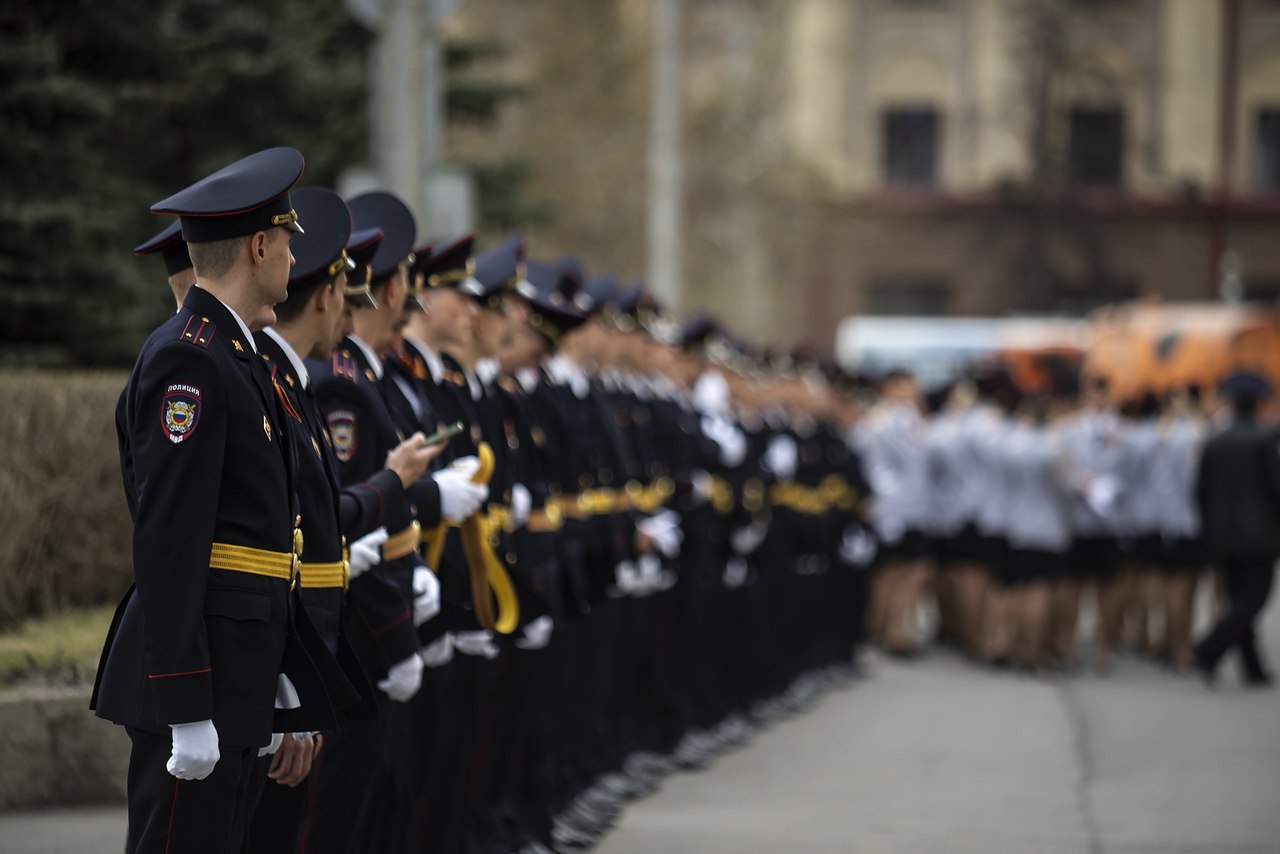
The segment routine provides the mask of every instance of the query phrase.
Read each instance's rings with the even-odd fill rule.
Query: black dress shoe
[[[1260,673],[1250,674],[1246,676],[1245,683],[1249,688],[1266,689],[1272,687],[1273,681],[1270,674],[1264,672]]]
[[[1215,687],[1216,679],[1216,668],[1208,662],[1197,652],[1194,662],[1194,668],[1207,688],[1212,689]]]

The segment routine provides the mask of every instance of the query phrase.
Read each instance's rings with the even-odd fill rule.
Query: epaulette
[[[344,378],[354,383],[359,383],[359,367],[349,351],[344,349],[340,350],[335,349],[332,354],[332,372],[334,377]]]
[[[179,340],[185,341],[201,348],[208,349],[216,331],[216,325],[206,317],[198,317],[193,315],[188,320],[179,336]]]

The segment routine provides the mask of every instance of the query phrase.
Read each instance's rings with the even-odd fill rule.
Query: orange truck
[[[1088,337],[1082,369],[1083,375],[1105,376],[1117,401],[1149,392],[1160,393],[1194,384],[1207,392],[1215,390],[1224,378],[1237,371],[1253,371],[1269,380],[1273,388],[1280,389],[1280,314],[1268,307],[1210,302],[1194,303],[1131,302],[1101,308],[1088,317]]]

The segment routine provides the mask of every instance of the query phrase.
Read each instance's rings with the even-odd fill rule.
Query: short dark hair
[[[335,283],[335,278],[328,278],[304,285],[298,288],[290,287],[285,301],[276,305],[274,309],[278,323],[289,323],[301,316],[307,303],[320,287]]]
[[[188,250],[193,266],[199,276],[205,276],[216,279],[229,273],[235,263],[238,254],[242,251],[250,236],[246,235],[216,241],[192,243],[188,244]]]

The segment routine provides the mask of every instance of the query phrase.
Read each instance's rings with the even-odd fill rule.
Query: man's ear
[[[265,261],[269,237],[265,231],[254,232],[249,239],[249,252],[251,260],[254,265],[259,265]]]
[[[318,314],[325,314],[329,312],[335,287],[335,283],[331,281],[315,289],[310,302]]]

